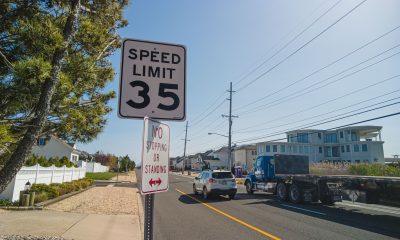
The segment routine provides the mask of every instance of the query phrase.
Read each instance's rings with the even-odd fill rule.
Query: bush
[[[35,193],[35,198],[34,202],[37,203],[45,201],[49,199],[47,193],[45,192],[41,192],[39,193]]]
[[[0,206],[11,206],[12,204],[12,202],[6,199],[0,199]]]
[[[50,199],[54,198],[59,196],[58,185],[52,184],[48,185],[44,184],[33,184],[30,190],[30,192],[34,192],[37,194],[39,194],[43,192],[47,193],[47,197]]]
[[[65,190],[65,194],[75,191],[73,190],[75,189],[72,183],[70,182],[66,182],[61,184],[61,188]]]
[[[375,164],[359,164],[351,165],[349,168],[349,173],[353,175],[376,176],[385,176],[400,177],[400,168],[395,166],[385,165],[377,163],[373,163]]]

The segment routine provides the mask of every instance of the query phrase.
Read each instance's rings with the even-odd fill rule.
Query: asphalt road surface
[[[199,239],[203,240],[252,239],[330,239],[334,240],[353,239],[367,240],[400,239],[400,213],[392,208],[383,211],[366,208],[355,207],[344,204],[338,204],[334,206],[324,206],[320,204],[293,204],[286,202],[281,202],[275,197],[266,193],[257,193],[248,196],[243,186],[239,186],[237,197],[233,200],[223,197],[216,197],[210,200],[205,200],[200,196],[195,196],[192,192],[192,178],[185,176],[170,174],[170,180],[169,191],[165,193],[159,193],[155,195],[155,211],[154,240],[173,240]]]

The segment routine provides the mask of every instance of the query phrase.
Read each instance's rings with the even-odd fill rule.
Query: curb
[[[26,207],[22,206],[1,206],[0,209],[16,211],[20,211],[35,210],[43,210],[43,207],[33,206]]]
[[[48,200],[40,203],[35,204],[35,207],[39,207],[43,208],[44,207],[55,203],[65,199],[83,192],[88,190],[96,186],[94,185],[92,185],[84,189],[77,191],[66,194],[53,199]]]
[[[138,189],[137,194],[138,210],[139,220],[141,236],[144,236],[144,213],[142,197],[140,193],[140,189],[139,191]]]

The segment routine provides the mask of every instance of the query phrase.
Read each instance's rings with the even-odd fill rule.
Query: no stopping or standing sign
[[[151,119],[145,116],[144,121],[143,146],[142,153],[142,160],[141,167],[142,171],[141,178],[141,194],[147,194],[168,191],[169,184],[168,180],[169,166],[169,155],[170,133],[169,126],[160,122]]]
[[[123,39],[121,59],[121,72],[118,111],[118,115],[123,118],[138,118],[142,119],[146,116],[154,119],[177,120],[185,120],[186,76],[186,48],[182,45],[154,42],[132,39]]]

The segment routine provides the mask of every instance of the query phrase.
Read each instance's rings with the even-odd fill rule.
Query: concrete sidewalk
[[[87,214],[64,212],[60,212],[48,210],[36,210],[34,211],[10,211],[0,214],[0,231],[2,235],[11,235],[11,234],[27,236],[27,235],[40,236],[60,236],[66,239],[83,240],[97,240],[126,239],[132,239],[137,240],[142,239],[141,235],[139,216],[135,215],[114,215],[92,214]]]

